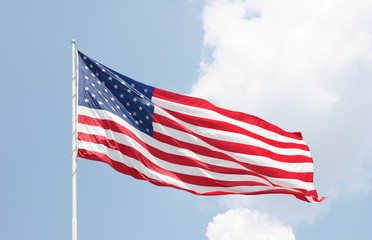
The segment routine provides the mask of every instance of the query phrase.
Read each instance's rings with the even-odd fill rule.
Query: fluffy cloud
[[[243,208],[228,210],[225,214],[220,214],[213,218],[213,222],[208,223],[208,230],[206,234],[209,240],[244,240],[248,239],[253,240],[294,240],[295,236],[291,227],[282,225],[268,215],[255,210],[251,210]]]
[[[219,204],[224,208],[231,209],[242,208],[251,209],[255,209],[262,212],[269,213],[274,218],[284,224],[290,225],[296,227],[300,223],[312,224],[316,222],[319,218],[328,212],[330,207],[330,202],[331,201],[327,200],[321,204],[309,204],[301,202],[298,200],[289,196],[279,196],[226,196],[219,199]]]
[[[324,112],[341,98],[330,86],[333,74],[356,60],[367,61],[371,60],[371,18],[368,10],[371,4],[367,1],[358,1],[358,5],[353,1],[298,1],[294,0],[272,1],[234,1],[218,0],[208,2],[203,14],[204,30],[204,53],[201,65],[201,77],[194,87],[191,94],[210,99],[221,105],[257,112],[268,105],[283,108],[283,104],[290,109],[300,109],[305,108],[315,112]]]
[[[370,192],[372,184],[372,126],[372,113],[370,109],[372,102],[372,63],[372,2],[365,0],[355,2],[351,0],[311,1],[285,0],[278,1],[228,0],[206,1],[203,16],[204,30],[203,55],[200,67],[200,78],[191,91],[192,95],[209,99],[217,105],[250,113],[261,117],[289,131],[302,130],[306,142],[309,144],[315,163],[315,185],[320,194],[331,197],[324,204],[310,207],[302,205],[297,200],[291,201],[278,196],[248,198],[244,197],[238,201],[240,206],[268,211],[277,219],[293,224],[303,221],[312,222],[328,210],[330,201],[360,193]],[[225,199],[225,206],[240,207],[229,197]],[[300,210],[295,212],[291,209]]]

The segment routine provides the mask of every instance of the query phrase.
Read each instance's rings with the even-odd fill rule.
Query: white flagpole
[[[72,42],[72,177],[71,175],[72,181],[72,240],[77,240],[77,208],[76,185],[76,176],[77,162],[77,158],[76,131],[77,133],[76,126],[76,96],[77,92],[76,81],[77,77],[76,70],[76,65],[75,60],[76,50],[75,39],[72,39],[71,44]]]

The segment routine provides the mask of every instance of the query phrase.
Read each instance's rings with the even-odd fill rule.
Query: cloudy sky
[[[0,17],[2,30],[0,41],[1,90],[0,101],[2,107],[0,148],[2,153],[0,160],[0,239],[70,239],[71,228],[71,39],[75,38],[79,49],[89,56],[126,75],[150,85],[176,92],[205,98],[219,106],[256,115],[289,131],[301,131],[312,152],[315,169],[314,183],[319,195],[328,197],[322,204],[307,204],[286,195],[201,197],[173,189],[155,186],[115,172],[107,165],[82,159],[78,159],[78,239],[193,239],[197,240],[282,239],[366,239],[371,236],[370,217],[372,213],[372,110],[372,2],[365,0],[321,1],[275,0],[222,0],[58,1],[1,1]]]

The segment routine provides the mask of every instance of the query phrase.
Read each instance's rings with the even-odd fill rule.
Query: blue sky
[[[296,1],[292,0],[270,1],[229,1],[225,0],[205,1],[178,0],[144,1],[2,1],[0,12],[1,32],[0,64],[2,72],[0,101],[2,110],[0,147],[2,154],[0,161],[0,239],[70,239],[71,230],[71,39],[75,38],[79,50],[117,71],[150,85],[176,92],[206,98],[217,105],[257,115],[289,131],[301,131],[312,152],[315,164],[315,185],[320,195],[329,197],[323,204],[309,205],[287,196],[237,196],[203,197],[168,188],[160,187],[117,173],[107,165],[82,159],[78,159],[78,239],[210,239],[257,239],[265,231],[267,239],[368,239],[372,233],[370,222],[372,195],[372,130],[371,123],[372,85],[372,4],[367,1],[342,1]]]

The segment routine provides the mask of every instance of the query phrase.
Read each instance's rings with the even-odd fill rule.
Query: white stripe
[[[303,173],[313,172],[313,163],[306,162],[302,163],[291,163],[276,161],[271,159],[267,157],[251,155],[220,150],[213,146],[208,144],[192,135],[175,129],[169,128],[159,124],[155,123],[153,124],[154,132],[158,132],[171,137],[180,141],[198,145],[210,149],[214,151],[223,153],[227,155],[240,162],[247,163],[261,167],[271,167],[290,172]],[[156,146],[160,149],[165,149],[169,153],[174,154],[183,153],[180,155],[184,155],[189,157],[198,159],[206,163],[219,166],[226,167],[245,169],[239,163],[235,163],[228,160],[214,158],[197,154],[188,149],[180,148],[159,141]],[[227,162],[230,165],[226,165]]]
[[[265,129],[259,127],[255,125],[236,120],[223,115],[211,110],[200,108],[195,107],[181,104],[154,97],[151,98],[153,102],[160,107],[174,111],[194,116],[227,122],[241,127],[256,134],[260,135],[266,138],[282,142],[289,143],[295,143],[302,144],[306,145],[303,140],[299,140],[283,136]]]
[[[186,183],[173,178],[162,174],[147,168],[140,162],[130,157],[123,155],[118,151],[108,148],[104,146],[87,142],[83,142],[79,141],[79,149],[83,149],[100,153],[105,154],[111,159],[115,161],[119,162],[129,167],[137,169],[141,173],[150,178],[156,180],[188,190],[194,191],[200,194],[203,194],[216,191],[220,191],[234,193],[253,193],[259,191],[274,190],[289,190],[303,194],[300,192],[292,189],[286,188],[275,187],[257,186],[248,186],[226,187],[214,187],[202,186]]]
[[[277,161],[267,157],[245,154],[232,152],[219,149],[213,146],[208,144],[192,135],[184,132],[158,124],[154,123],[153,125],[154,129],[154,132],[159,132],[166,135],[170,136],[180,141],[186,142],[192,144],[198,144],[199,146],[206,147],[214,151],[217,151],[225,154],[241,162],[246,163],[252,164],[257,166],[272,167],[291,172],[313,172],[313,163],[308,162],[302,163],[290,163]]]
[[[109,112],[101,110],[92,111],[82,106],[79,110],[79,114],[89,115],[96,118],[103,119],[109,119],[117,122],[127,128],[131,131],[136,133],[142,140],[148,144],[160,149],[164,150],[172,147],[166,144],[166,146],[162,143],[143,133],[134,128],[129,124],[125,121],[113,114]],[[146,156],[148,159],[152,160],[154,164],[158,165],[158,166],[163,164],[159,163],[159,159],[154,160],[153,156],[151,155],[145,150],[135,141],[133,139],[121,134],[119,135],[115,135],[116,133],[109,130],[106,132],[102,128],[98,127],[85,126],[83,123],[78,125],[79,132],[90,133],[94,132],[98,134],[115,140],[126,145],[135,147],[137,150],[141,149],[142,154]],[[303,188],[308,190],[314,188],[312,183],[303,182],[299,180],[295,179],[291,179],[271,178],[269,177],[267,178],[275,184],[284,186],[288,187],[299,188]],[[181,149],[173,147],[174,151],[175,150],[174,154],[182,156],[184,155],[185,149]],[[185,173],[191,175],[195,175],[194,173],[185,172],[186,167],[181,170],[176,170],[181,173]],[[173,166],[169,166],[166,168],[174,170],[178,167],[174,165]],[[211,178],[218,178],[222,180],[226,180],[226,178],[220,178],[216,176]],[[201,162],[205,159],[200,158]],[[233,174],[228,176],[234,176]],[[197,175],[198,176],[204,176],[202,175]],[[195,170],[195,167],[192,169]]]
[[[137,142],[128,136],[120,133],[109,130],[106,130],[100,127],[92,126],[79,123],[79,132],[89,134],[93,133],[97,135],[103,136],[108,139],[113,140],[121,144],[135,148],[138,151],[154,164],[160,167],[168,170],[174,172],[195,176],[205,177],[208,178],[226,181],[254,181],[268,185],[272,185],[264,179],[254,176],[250,175],[228,174],[222,173],[218,173],[211,171],[195,167],[185,166],[167,162],[154,156],[146,149]],[[313,184],[295,179],[288,179],[274,178],[266,177],[275,184],[283,187],[296,188],[302,188],[308,190],[313,189]],[[154,146],[152,147],[158,148],[158,146]]]
[[[274,153],[288,156],[301,155],[308,157],[311,157],[310,152],[306,150],[291,148],[293,149],[287,148],[280,148],[273,146],[261,141],[251,137],[242,134],[231,132],[202,127],[190,124],[178,119],[174,117],[165,110],[155,105],[154,112],[160,115],[171,119],[179,123],[184,126],[191,131],[198,134],[208,138],[219,139],[230,142],[249,145],[266,149]]]
[[[153,124],[154,130],[179,139],[182,141],[198,145],[220,152],[224,153],[239,161],[259,166],[278,168],[285,171],[294,172],[313,172],[313,163],[288,163],[276,161],[266,157],[235,153],[226,151],[222,151],[200,140],[195,140],[195,137],[189,134],[182,132],[157,124]],[[138,131],[139,138],[148,143],[171,154],[179,154],[197,158],[204,162],[221,166],[226,166],[227,163],[234,164],[230,161],[228,161],[211,158],[207,159],[208,157],[198,155],[187,149],[180,149],[168,144],[160,145],[162,143],[143,133]],[[93,111],[86,107],[78,106],[78,114],[86,115],[94,118],[111,120],[130,129],[135,129],[121,118],[107,111],[101,110],[97,110]],[[228,165],[227,167],[246,169],[239,166],[235,165]],[[213,161],[209,161],[209,159],[214,159]]]
[[[139,152],[152,163],[162,168],[172,172],[190,175],[191,176],[196,176],[225,181],[254,181],[268,185],[272,185],[265,180],[261,178],[249,175],[228,174],[218,173],[203,169],[195,167],[185,166],[172,163],[163,160],[154,156],[146,149],[138,143],[128,136],[120,133],[114,132],[110,130],[105,130],[99,127],[97,127],[81,124],[80,128],[80,132],[86,133],[88,134],[92,133],[108,138],[106,139],[114,140],[119,143],[123,145],[135,148]],[[297,186],[289,186],[292,187],[299,187]]]

